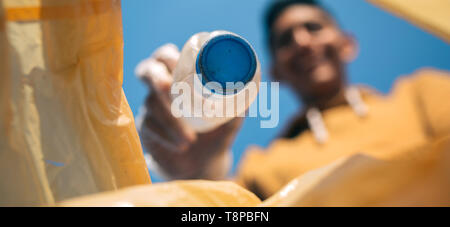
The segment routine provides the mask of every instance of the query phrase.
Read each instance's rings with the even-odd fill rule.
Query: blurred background
[[[148,92],[146,86],[137,79],[134,74],[134,68],[143,59],[148,57],[158,47],[169,42],[176,44],[180,49],[190,36],[200,31],[228,30],[236,33],[246,38],[254,47],[261,63],[263,81],[270,81],[269,69],[270,60],[264,34],[263,16],[266,8],[271,0],[132,0],[122,2],[125,49],[124,60],[124,82],[123,87],[135,117]],[[343,29],[354,35],[359,44],[360,52],[358,57],[348,68],[351,83],[366,84],[385,94],[389,92],[395,80],[400,76],[410,74],[422,67],[432,67],[440,69],[450,70],[450,45],[430,34],[362,0],[324,0],[322,1],[337,19]],[[260,129],[258,118],[247,118],[232,147],[234,157],[232,173],[233,174],[246,148],[251,145],[267,146],[284,128],[292,116],[300,107],[296,99],[287,87],[282,87],[280,93],[280,122],[278,128],[268,129]],[[151,173],[153,183],[161,181],[159,177]]]

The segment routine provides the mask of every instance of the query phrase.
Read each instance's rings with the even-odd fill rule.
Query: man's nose
[[[302,48],[309,48],[312,42],[312,37],[310,33],[307,29],[302,26],[299,26],[294,29],[293,34],[294,42],[296,46]]]

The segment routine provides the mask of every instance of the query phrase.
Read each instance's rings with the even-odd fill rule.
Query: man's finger
[[[174,70],[179,59],[180,55],[180,53],[176,45],[170,43],[163,46],[162,46],[155,51],[152,56],[159,61],[165,64],[165,65],[171,74]]]
[[[196,134],[194,130],[183,124],[179,119],[175,118],[171,112],[169,103],[161,102],[160,98],[151,95],[146,99],[146,104],[148,111],[146,118],[148,118],[148,122],[153,124],[146,126],[153,128],[155,132],[156,132],[169,142],[172,143],[182,151],[183,151],[191,144],[196,140]]]
[[[137,66],[136,71],[136,75],[149,86],[150,89],[154,89],[158,92],[163,93],[168,93],[173,82],[173,79],[165,64],[153,58],[151,58],[143,61]]]

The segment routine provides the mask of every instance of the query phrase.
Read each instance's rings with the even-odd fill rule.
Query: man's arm
[[[174,45],[166,45],[157,50],[150,58],[145,60],[139,64],[136,70],[137,76],[149,86],[150,93],[146,99],[142,112],[136,123],[143,145],[147,152],[150,160],[151,169],[158,169],[161,174],[169,179],[223,179],[228,172],[231,162],[229,149],[237,132],[241,128],[243,118],[237,118],[211,131],[204,133],[198,133],[182,122],[181,120],[174,117],[171,112],[171,101],[169,92],[173,81],[172,77],[172,73],[178,61],[179,53]]]

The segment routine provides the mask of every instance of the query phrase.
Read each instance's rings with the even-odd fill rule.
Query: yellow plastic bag
[[[122,89],[123,71],[123,48],[121,6],[119,0],[1,0],[0,5],[0,143],[0,205],[48,205],[77,196],[111,190],[133,185],[151,183],[143,156],[133,117]]]
[[[205,207],[253,207],[261,204],[260,199],[250,192],[232,182],[222,181],[189,180],[187,181],[175,181],[164,183],[160,183],[149,185],[131,187],[112,192],[107,192],[86,196],[65,201],[59,204],[61,206],[81,206],[96,207],[101,206],[114,207],[118,206],[167,207],[196,207],[200,206]]]
[[[441,38],[448,43],[450,43],[450,1],[446,0],[434,0],[430,1],[418,0],[367,0],[370,2],[398,16],[403,18],[412,23],[432,33]]]
[[[262,203],[262,206],[450,206],[450,136],[436,139],[422,147],[418,147],[386,159],[381,159],[362,153],[343,158],[321,168],[310,171],[295,179],[274,195]]]
[[[450,137],[442,137],[424,146],[404,152],[387,159],[381,159],[362,153],[344,157],[320,168],[309,171],[295,179],[271,197],[262,202],[252,193],[247,191],[231,182],[189,181],[175,181],[166,183],[131,187],[113,192],[100,193],[73,199],[57,204],[61,206],[168,206],[173,207],[184,206],[188,207],[199,206],[258,206],[262,207],[321,206],[450,206]]]

